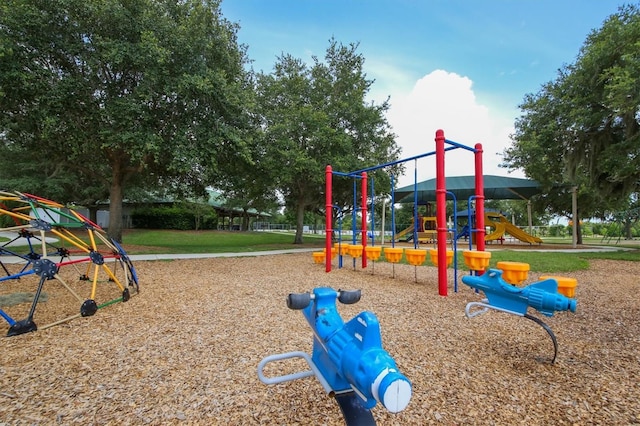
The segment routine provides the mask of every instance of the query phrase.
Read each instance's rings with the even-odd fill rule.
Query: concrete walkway
[[[306,248],[304,249],[288,249],[280,250],[262,251],[233,253],[219,253],[173,254],[153,254],[129,255],[129,258],[134,261],[168,260],[191,259],[230,257],[248,257],[274,255],[311,252],[322,250],[318,248]]]
[[[267,256],[272,255],[299,253],[308,253],[322,250],[317,248],[307,248],[303,249],[291,249],[264,251],[247,252],[237,253],[206,253],[184,254],[153,254],[129,255],[129,258],[133,261],[177,260],[186,259],[218,258]],[[0,255],[0,262],[6,264],[25,263],[25,260],[17,256],[5,255]],[[59,256],[51,256],[51,259],[57,262],[60,260]]]

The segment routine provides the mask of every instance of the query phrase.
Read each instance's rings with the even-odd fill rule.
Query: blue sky
[[[518,107],[526,93],[536,93],[544,83],[555,79],[559,68],[574,61],[591,30],[598,30],[606,18],[617,11],[624,1],[611,0],[269,0],[223,0],[221,9],[225,18],[240,25],[239,42],[246,45],[255,70],[271,72],[278,56],[284,53],[309,61],[313,55],[322,59],[332,37],[344,44],[359,43],[358,52],[364,56],[366,77],[375,80],[369,99],[379,102],[390,96],[391,108],[387,117],[403,150],[402,159],[433,150],[433,136],[438,128],[444,129],[446,138],[471,146],[478,142],[484,144],[484,174],[507,175],[507,170],[498,167],[502,150],[509,145],[514,121],[519,115]],[[446,175],[473,174],[473,160],[447,153]],[[419,180],[435,177],[434,161],[428,157],[418,163]],[[412,164],[401,184],[413,183]],[[516,171],[513,176],[524,176]]]

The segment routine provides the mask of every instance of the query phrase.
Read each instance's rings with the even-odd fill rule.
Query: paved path
[[[129,258],[133,261],[175,260],[186,259],[193,259],[231,257],[249,257],[299,253],[309,253],[322,250],[319,248],[306,248],[302,249],[292,249],[231,253],[205,253],[183,254],[151,254],[129,255]],[[571,249],[529,249],[525,251],[534,252],[564,252],[573,253],[602,252],[622,250],[633,250],[628,248],[605,246],[592,246],[588,247]],[[0,262],[8,264],[15,263],[24,263],[23,259],[13,256],[1,255]],[[494,248],[490,248],[486,251],[499,251],[504,249]]]
[[[167,254],[153,254],[129,255],[129,258],[133,261],[173,260],[186,259],[214,258],[225,257],[249,257],[273,255],[297,253],[308,253],[320,250],[316,248],[306,248],[304,249],[292,249],[280,250],[262,251],[235,253],[223,253]],[[23,263],[26,261],[18,256],[2,255],[0,257],[0,262],[7,264],[19,263]],[[51,259],[56,261],[61,260],[56,256],[52,256]]]
[[[8,247],[27,246],[28,242],[16,232],[0,231],[0,237],[6,238],[10,241],[3,242],[5,243],[0,243],[0,247]],[[34,236],[34,241],[31,243],[37,245],[41,244],[40,235],[36,233]],[[58,241],[58,239],[53,237],[45,237],[45,241],[48,243],[54,243]]]
[[[218,253],[184,254],[154,254],[132,255],[128,255],[131,260],[145,261],[154,260],[185,259],[212,258],[225,257],[247,257],[273,255],[310,252],[322,250],[318,248],[306,248],[304,249],[289,249],[281,250],[261,251],[234,253]]]

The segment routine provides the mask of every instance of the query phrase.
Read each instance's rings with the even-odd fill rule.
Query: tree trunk
[[[574,219],[574,226],[576,226],[576,243],[577,245],[581,245],[583,244],[582,233],[582,228],[580,218],[580,211],[578,208],[576,212],[576,216]]]
[[[248,231],[249,229],[249,216],[247,212],[245,211],[243,211],[242,225],[241,228],[242,231]]]
[[[298,203],[296,210],[296,232],[294,242],[294,244],[303,244],[303,233],[304,219],[305,207],[303,203]]]
[[[577,223],[577,230],[576,228],[577,234],[577,239],[576,243],[577,245],[581,245],[583,244],[582,231],[582,225],[581,227],[579,220]]]
[[[109,222],[107,234],[111,238],[120,243],[122,242],[122,211],[123,191],[121,183],[115,178],[111,185],[110,190],[109,218]]]
[[[624,220],[624,238],[625,240],[629,240],[633,239],[632,230],[632,221],[631,217],[626,217]]]

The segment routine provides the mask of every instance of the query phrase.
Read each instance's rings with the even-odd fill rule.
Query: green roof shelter
[[[542,192],[540,184],[536,180],[490,175],[483,175],[485,200],[527,200],[528,224],[530,233],[532,225],[530,198]],[[416,200],[414,194],[417,189],[417,204],[422,205],[436,201],[436,178],[403,187],[395,190],[395,202],[400,203],[412,203]],[[457,202],[466,200],[475,195],[475,176],[446,177],[446,190],[454,194]],[[447,193],[447,200],[452,199]]]
[[[519,178],[506,177],[491,175],[484,175],[484,194],[486,200],[498,200],[515,199],[528,200],[533,196],[542,192],[539,183],[534,180]],[[446,189],[455,195],[457,201],[468,200],[469,197],[475,195],[475,176],[446,177]],[[417,183],[418,203],[420,205],[436,201],[436,178]],[[412,184],[395,190],[395,200],[399,203],[413,203],[416,186]],[[448,195],[446,199],[452,199]]]

